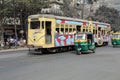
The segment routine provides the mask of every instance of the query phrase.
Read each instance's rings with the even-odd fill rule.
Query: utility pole
[[[14,12],[13,10],[14,14],[13,12],[14,20],[14,25],[15,33],[15,37],[18,41],[17,29],[15,20],[16,18],[16,12],[15,14],[16,9],[15,5],[16,5],[14,0],[13,1],[13,8]]]

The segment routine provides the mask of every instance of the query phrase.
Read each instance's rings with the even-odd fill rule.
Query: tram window
[[[44,29],[44,21],[42,21],[42,29]]]
[[[74,29],[73,27],[73,31],[76,31],[75,27]]]
[[[65,25],[65,28],[68,28],[68,25]]]
[[[103,30],[103,36],[105,34],[105,30]]]
[[[76,34],[76,28],[73,28],[73,32],[71,33]]]
[[[103,29],[102,31],[102,35],[104,35]]]
[[[88,32],[88,29],[86,29],[86,32]]]
[[[40,21],[32,21],[30,24],[30,29],[40,29]]]
[[[104,29],[104,34],[106,34],[105,31]]]
[[[69,32],[72,32],[72,28],[69,28]]]
[[[101,28],[99,26],[98,30],[101,31]]]
[[[68,28],[65,28],[65,33],[68,34]]]
[[[61,24],[61,27],[64,28],[64,26],[65,25]]]
[[[72,25],[68,26],[71,28],[72,28]]]
[[[85,32],[85,29],[83,29],[83,32]]]
[[[64,34],[64,28],[61,28],[60,34]]]
[[[97,31],[96,29],[96,33],[97,35]]]
[[[56,27],[59,28],[60,24],[56,24]]]
[[[91,29],[89,29],[89,32],[91,32]]]
[[[105,30],[102,30],[102,34],[105,35]]]
[[[56,33],[59,33],[59,28],[56,28]]]
[[[97,31],[93,30],[93,34],[96,34],[96,32]]]
[[[77,25],[76,28],[77,28],[77,32],[80,32],[81,30],[81,26]]]

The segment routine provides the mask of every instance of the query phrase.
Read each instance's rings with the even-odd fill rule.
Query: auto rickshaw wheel
[[[96,51],[95,47],[92,51],[94,52],[92,53],[95,53],[95,49]]]
[[[75,52],[78,54],[76,55],[81,55],[83,53],[80,51]]]
[[[117,45],[113,45],[113,48],[117,47],[115,46]]]

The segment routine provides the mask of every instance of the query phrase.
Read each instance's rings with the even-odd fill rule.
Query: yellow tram
[[[80,19],[66,17],[58,16],[47,14],[38,14],[36,15],[30,15],[28,18],[28,33],[27,44],[29,48],[29,49],[34,48],[34,50],[39,52],[40,51],[44,52],[49,51],[53,51],[57,52],[61,51],[68,50],[72,49],[74,45],[74,34],[78,32],[92,32],[94,35],[94,40],[96,44],[96,45],[101,46],[101,45],[105,45],[107,44],[109,40],[110,24],[97,22],[93,21],[84,20]]]

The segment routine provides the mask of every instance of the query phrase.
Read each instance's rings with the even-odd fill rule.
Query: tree
[[[89,18],[91,18],[92,14],[91,14],[94,2],[98,2],[98,0],[87,0],[87,3],[90,4],[89,13],[88,19]]]
[[[80,18],[82,16],[79,14],[79,10],[75,7],[77,6],[71,4],[72,0],[63,0],[64,3],[62,8],[61,8],[64,14],[63,16],[71,17],[76,18]]]
[[[0,4],[1,4],[1,1],[3,2],[4,1],[4,5],[2,2],[2,5],[0,5],[1,10],[0,11],[0,22],[2,22],[3,15],[7,17],[13,17],[11,18],[15,17],[13,18],[18,17],[19,17],[21,21],[21,27],[24,27],[24,29],[27,21],[27,18],[29,15],[36,14],[40,13],[42,8],[47,7],[48,7],[48,2],[49,4],[48,0],[5,0],[0,0]],[[16,27],[15,27],[15,31],[16,31]],[[16,26],[17,25],[13,25],[15,26]],[[2,25],[3,27],[3,24]]]
[[[101,22],[105,22],[111,24],[111,27],[113,31],[117,31],[120,30],[120,17],[119,13],[116,9],[107,7],[105,6],[101,6],[96,12],[92,18],[92,20],[96,20]]]

